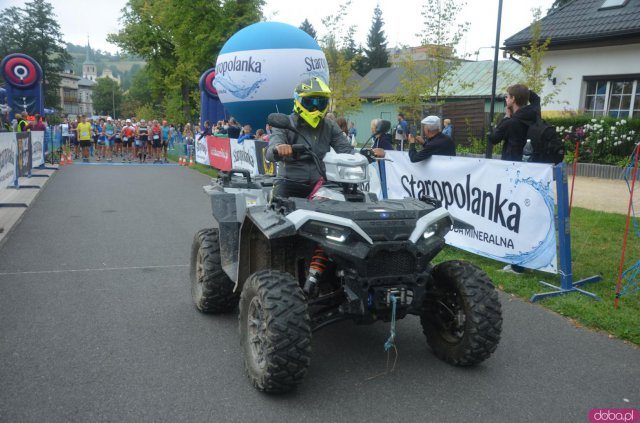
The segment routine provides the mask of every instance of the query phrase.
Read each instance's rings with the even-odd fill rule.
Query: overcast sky
[[[118,49],[106,41],[106,34],[118,31],[121,10],[126,4],[126,0],[48,0],[53,6],[62,30],[64,40],[76,44],[85,45],[88,36],[92,47],[106,51],[114,52]],[[356,42],[366,46],[366,38],[372,22],[374,8],[378,3],[383,13],[384,29],[388,42],[388,47],[403,45],[418,46],[420,39],[414,34],[428,30],[421,15],[423,1],[415,0],[352,0],[352,4],[344,21],[348,25],[357,25]],[[493,51],[489,47],[494,45],[497,20],[498,0],[468,0],[464,11],[459,18],[459,22],[470,21],[470,29],[458,48],[460,52],[472,54],[480,48],[479,60],[493,59]],[[345,0],[320,0],[321,7],[310,7],[311,2],[298,0],[267,0],[264,12],[267,20],[284,22],[298,27],[306,17],[311,22],[319,36],[323,35],[321,19],[326,16],[337,12],[339,6]],[[503,0],[503,7],[500,45],[507,38],[528,26],[531,22],[531,8],[540,7],[545,15],[553,0]],[[24,4],[25,0],[0,0],[0,9]]]

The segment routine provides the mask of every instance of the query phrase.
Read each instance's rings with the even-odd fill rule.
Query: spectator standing
[[[371,130],[373,141],[372,148],[380,148],[386,150],[393,150],[392,140],[391,135],[387,132],[381,129],[382,119],[373,119],[371,122]],[[390,122],[386,120],[387,130],[388,130],[390,126]]]
[[[537,118],[541,114],[540,103],[540,97],[534,92],[529,90],[526,85],[518,84],[508,87],[505,97],[506,107],[505,116],[488,137],[493,144],[503,143],[501,159],[511,161],[522,161],[523,148],[526,143],[526,139],[528,128],[527,123],[535,123]]]
[[[193,158],[194,140],[194,134],[190,123],[186,123],[182,136],[185,141],[185,154],[189,159]]]
[[[507,88],[507,93],[505,96],[505,101],[506,105],[505,116],[490,134],[489,139],[492,144],[503,143],[501,159],[508,161],[522,161],[523,150],[527,140],[528,123],[535,123],[541,113],[540,102],[540,97],[534,92],[529,90],[527,86],[522,84],[516,84]],[[525,269],[521,266],[515,264],[505,266],[501,271],[517,274],[522,274]]]
[[[238,138],[238,142],[240,143],[247,139],[254,139],[254,137],[252,133],[252,127],[248,124],[244,126],[240,135]]]
[[[346,138],[347,136],[348,138],[348,125],[346,119],[342,117],[340,117],[335,120],[338,126],[342,131]]]
[[[352,146],[354,147],[357,146],[357,142],[356,138],[357,136],[357,130],[353,121],[349,122],[348,132],[348,136]]]
[[[404,150],[404,144],[407,139],[407,135],[409,132],[409,127],[407,122],[404,117],[404,113],[399,113],[397,117],[398,123],[396,127],[395,135],[395,139],[397,143],[397,148],[400,152]]]
[[[234,139],[238,139],[240,135],[241,129],[238,123],[234,117],[229,118],[229,125],[227,129],[227,134],[229,138]]]
[[[26,112],[23,114],[17,113],[15,116],[17,121],[16,126],[15,132],[23,132],[27,130],[28,123],[25,119],[27,116]]]
[[[450,119],[444,119],[443,122],[443,128],[442,133],[448,136],[452,139],[453,139],[453,126]]]
[[[30,122],[27,126],[27,130],[30,131],[44,131],[46,130],[46,126],[42,121],[41,115],[39,114],[35,114],[34,117],[35,117],[34,121]]]
[[[431,115],[426,117],[421,121],[423,136],[409,134],[408,140],[409,144],[409,157],[411,162],[419,162],[428,159],[433,155],[456,156],[456,148],[452,139],[441,132],[441,123],[439,117]],[[416,151],[416,143],[422,145],[421,151]]]

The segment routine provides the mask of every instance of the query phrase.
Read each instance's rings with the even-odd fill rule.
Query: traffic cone
[[[67,164],[70,165],[74,163],[72,157],[72,156],[70,152],[67,155]]]
[[[191,166],[189,167],[194,166],[194,162],[192,157],[190,157],[189,162],[189,166]]]
[[[183,166],[183,157],[181,156],[180,155],[178,164],[181,166]]]
[[[66,162],[65,155],[61,153],[59,163],[59,167],[65,166],[67,164]]]

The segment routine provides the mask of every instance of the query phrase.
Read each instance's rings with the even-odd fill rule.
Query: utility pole
[[[494,61],[492,81],[492,86],[490,107],[489,120],[489,126],[490,132],[493,128],[492,125],[494,116],[495,102],[497,79],[498,57],[500,42],[500,38],[501,20],[503,0],[499,0],[498,13],[495,47],[494,52]],[[492,158],[493,146],[487,135],[486,155],[484,156],[487,158]]]

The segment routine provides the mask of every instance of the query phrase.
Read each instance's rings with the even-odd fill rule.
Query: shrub
[[[566,142],[566,149],[565,162],[572,163],[575,156],[575,149],[577,142],[579,147],[578,156],[578,162],[616,165],[623,166],[628,163],[629,157],[640,140],[640,119],[619,119],[608,117],[595,118],[583,115],[547,118],[547,122],[555,126],[558,132]]]

